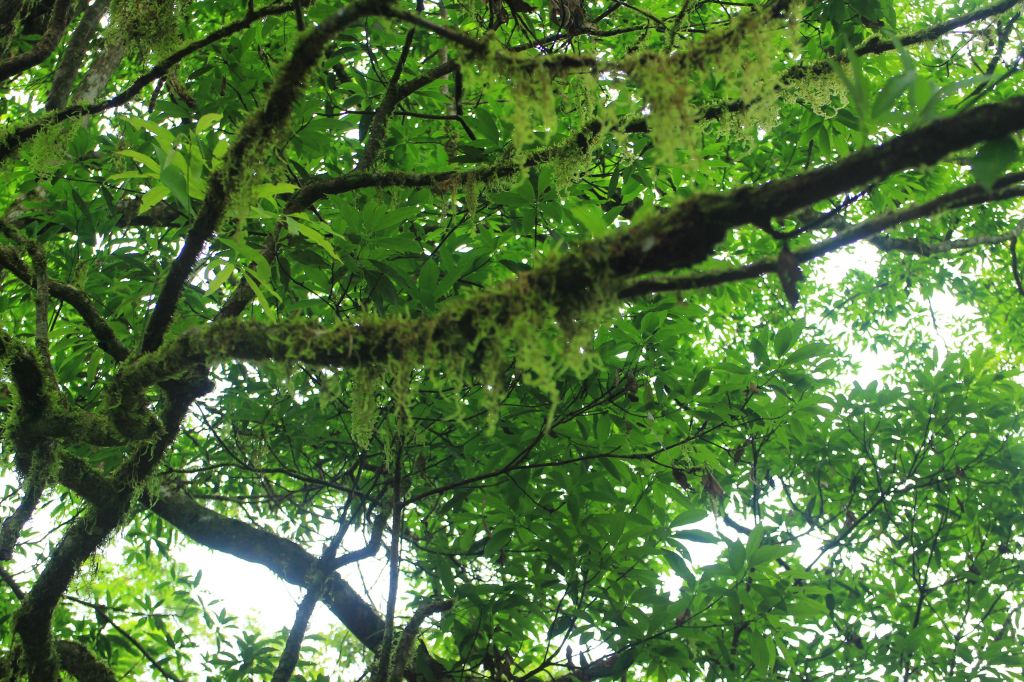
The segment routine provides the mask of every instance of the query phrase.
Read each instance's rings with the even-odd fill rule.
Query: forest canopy
[[[0,672],[6,680],[363,680],[1020,679],[1024,672],[1024,433],[1024,287],[1020,266],[1024,194],[1021,2],[582,0],[248,0],[0,0],[0,485]],[[199,546],[241,559],[302,592],[290,627],[275,632],[219,605],[182,549]],[[315,609],[331,618],[327,630],[308,631]],[[377,581],[358,579],[364,565],[387,566]]]

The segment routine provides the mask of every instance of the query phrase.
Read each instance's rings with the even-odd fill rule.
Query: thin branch
[[[100,348],[116,360],[123,361],[129,356],[129,350],[122,343],[88,294],[74,286],[52,279],[48,283],[48,293],[54,297],[67,303],[80,314],[83,321],[96,338]],[[7,268],[15,277],[31,287],[34,281],[33,273],[13,248],[0,245],[0,267]]]
[[[262,108],[249,118],[228,152],[222,166],[210,177],[205,200],[178,255],[172,263],[157,298],[143,337],[142,352],[150,352],[159,347],[170,324],[180,296],[203,249],[216,230],[228,205],[229,199],[241,177],[255,161],[253,157],[290,117],[294,104],[301,94],[305,78],[319,60],[327,44],[336,33],[360,18],[370,14],[374,7],[373,0],[361,0],[348,5],[330,16],[314,30],[303,37],[293,50],[288,62],[281,68]]]
[[[0,62],[0,82],[5,81],[21,73],[42,62],[53,52],[64,33],[70,19],[71,9],[71,0],[57,0],[53,5],[45,32],[32,48],[25,52],[8,58]]]
[[[894,40],[888,40],[877,37],[871,39],[856,49],[859,55],[877,54],[891,50],[898,46],[906,47],[935,40],[951,32],[968,25],[1006,12],[1016,6],[1022,4],[1022,0],[1002,0],[1002,1],[950,19],[940,23]]]
[[[250,13],[241,19],[226,25],[204,37],[189,44],[173,53],[158,63],[121,92],[101,102],[87,105],[73,105],[54,112],[47,116],[13,130],[0,141],[0,161],[5,160],[23,144],[45,127],[68,119],[91,115],[129,103],[148,85],[167,75],[173,67],[192,54],[208,46],[247,28],[257,21],[266,17],[291,12],[293,7],[290,1],[262,8]]]
[[[412,46],[413,39],[415,35],[415,29],[410,29],[407,33],[395,67],[382,99],[370,122],[365,139],[363,152],[356,167],[356,171],[365,170],[373,165],[384,141],[388,121],[391,115],[399,101],[399,82]]]
[[[983,245],[999,244],[1017,239],[1024,231],[1024,221],[1020,221],[1014,229],[1005,233],[993,235],[984,235],[968,238],[935,242],[926,242],[917,238],[895,238],[882,235],[876,236],[869,239],[870,243],[881,250],[888,251],[900,251],[925,256],[940,254],[958,250],[970,249]]]
[[[329,567],[335,560],[338,548],[348,528],[348,523],[343,519],[337,532],[324,549],[306,585],[306,593],[296,612],[295,618],[276,668],[270,682],[288,682],[291,678],[298,661],[300,650],[310,618],[316,605],[320,601],[329,571]]]
[[[397,444],[391,465],[394,470],[392,480],[392,504],[391,541],[388,553],[389,578],[383,638],[377,657],[377,665],[375,673],[371,679],[375,682],[385,682],[391,678],[391,667],[395,661],[392,655],[401,556],[400,551],[403,520],[401,498],[401,446]]]
[[[130,643],[149,663],[156,671],[166,679],[176,682],[181,682],[181,678],[175,675],[156,659],[139,640],[128,631],[113,620],[107,612],[107,609],[100,604],[93,604],[92,607],[96,612],[97,616],[101,623],[109,625]]]

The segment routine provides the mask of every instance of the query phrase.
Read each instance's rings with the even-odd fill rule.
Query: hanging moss
[[[353,370],[352,376],[351,403],[351,426],[353,438],[357,445],[364,450],[369,449],[371,441],[376,429],[376,423],[379,412],[377,395],[380,385],[380,377],[371,367],[361,367]]]
[[[23,148],[22,157],[30,169],[41,178],[49,178],[57,168],[67,160],[67,153],[74,131],[75,121],[69,120],[59,123],[53,123],[42,128],[38,134],[33,137],[30,143]]]
[[[698,140],[695,134],[696,109],[692,101],[692,88],[689,82],[690,75],[683,62],[674,56],[657,53],[644,53],[629,60],[628,69],[631,77],[636,83],[649,108],[648,127],[658,161],[663,163],[675,161],[677,151],[689,151],[697,149]]]

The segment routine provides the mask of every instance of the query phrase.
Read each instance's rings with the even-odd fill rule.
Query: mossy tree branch
[[[206,364],[219,359],[260,360],[294,360],[320,365],[352,367],[371,363],[420,357],[430,349],[445,357],[462,356],[481,333],[520,314],[525,292],[532,292],[568,316],[587,305],[595,294],[608,287],[609,277],[623,287],[627,277],[694,266],[707,258],[729,229],[746,224],[763,224],[854,188],[911,167],[935,163],[946,154],[1024,128],[1024,97],[1015,97],[998,104],[980,106],[937,121],[813,171],[758,186],[741,187],[729,193],[694,196],[635,224],[631,229],[608,238],[589,242],[520,276],[466,300],[451,302],[432,318],[410,321],[393,318],[364,320],[357,326],[331,329],[293,322],[275,324],[223,321],[187,331],[163,349],[126,366],[114,381],[113,392],[123,404],[133,404],[143,388],[180,373],[182,367]]]
[[[803,264],[865,239],[882,250],[899,250],[922,255],[931,255],[988,244],[1010,242],[1024,230],[1024,222],[1008,233],[929,244],[916,239],[900,239],[877,236],[885,231],[908,222],[930,217],[947,210],[1003,201],[1024,196],[1024,188],[1017,184],[1024,179],[1024,174],[1007,175],[992,191],[975,184],[946,194],[924,203],[907,207],[854,225],[846,225],[840,228],[837,234],[806,247],[791,252],[794,264]],[[625,299],[652,293],[700,289],[727,283],[751,279],[779,271],[778,258],[767,258],[739,267],[692,274],[634,281],[620,293]]]
[[[174,441],[197,390],[194,383],[165,383],[166,403],[161,419],[163,433],[152,442],[139,447],[113,474],[114,488],[102,501],[96,500],[90,508],[70,526],[50,555],[49,559],[33,585],[15,618],[14,629],[19,639],[30,679],[49,680],[56,677],[57,661],[53,643],[51,625],[54,610],[80,567],[124,520],[136,498],[139,484],[146,479]]]
[[[399,84],[407,60],[411,51],[415,30],[411,28],[407,33],[396,64],[384,94],[370,122],[364,142],[362,154],[356,167],[357,171],[366,170],[374,164],[384,141],[388,121],[395,108],[400,101],[401,94]]]

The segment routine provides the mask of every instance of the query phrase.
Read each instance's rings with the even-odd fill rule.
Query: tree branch
[[[972,185],[941,196],[931,201],[884,215],[841,230],[837,235],[791,253],[795,262],[799,264],[805,263],[864,239],[869,239],[881,232],[903,223],[932,216],[944,210],[1019,197],[1024,192],[1016,187],[988,190],[978,185]],[[776,258],[767,258],[741,267],[711,272],[656,279],[635,281],[622,291],[622,297],[629,298],[650,293],[696,289],[753,278],[778,271],[778,264]],[[996,238],[984,237],[961,241],[968,242],[975,241],[979,244],[1007,241],[1013,238],[1012,234]]]
[[[86,8],[61,55],[53,75],[53,81],[44,107],[49,111],[57,110],[66,106],[76,77],[83,62],[90,43],[111,0],[97,0]]]
[[[901,251],[926,256],[947,253],[951,251],[969,249],[982,245],[998,244],[1016,239],[1024,232],[1024,221],[1019,221],[1015,228],[1008,232],[995,235],[982,235],[976,237],[928,243],[917,238],[895,238],[882,235],[876,236],[869,239],[870,243],[881,250],[890,251]]]
[[[64,33],[70,19],[71,9],[71,0],[56,0],[53,5],[45,32],[32,48],[25,52],[8,58],[0,62],[0,82],[5,81],[42,62],[53,52]]]
[[[55,280],[48,280],[48,293],[54,297],[67,303],[82,316],[83,321],[96,338],[101,349],[116,360],[123,361],[128,357],[129,351],[120,341],[113,330],[88,294],[74,286]],[[0,267],[8,269],[11,273],[25,284],[32,286],[34,281],[32,272],[22,260],[16,250],[8,246],[0,245]]]
[[[393,73],[380,103],[370,122],[364,143],[363,152],[356,167],[357,172],[371,167],[374,163],[381,147],[386,131],[387,123],[394,109],[399,102],[399,82],[412,46],[412,42],[415,35],[415,29],[410,29],[407,33]]]
[[[692,196],[607,238],[583,243],[519,276],[469,298],[447,302],[436,315],[418,320],[368,319],[355,326],[331,329],[292,321],[275,324],[223,320],[184,333],[171,344],[124,367],[110,388],[130,404],[144,387],[180,373],[181,369],[222,359],[251,360],[297,360],[316,365],[352,367],[389,359],[416,358],[428,348],[453,358],[464,354],[468,346],[499,319],[510,319],[521,312],[524,292],[535,292],[558,312],[567,314],[590,303],[596,291],[628,287],[629,278],[653,272],[690,267],[706,259],[729,230],[745,224],[762,224],[864,184],[919,165],[934,163],[948,153],[1024,128],[1024,95],[1000,103],[980,106],[932,123],[853,154],[836,163],[803,174],[757,186],[746,186],[727,193]]]
[[[122,92],[98,103],[73,105],[53,112],[48,116],[15,129],[0,140],[0,161],[5,160],[23,144],[45,127],[72,118],[96,114],[128,103],[148,85],[167,75],[173,67],[190,55],[210,45],[247,28],[257,21],[266,17],[290,12],[293,8],[292,2],[285,2],[275,5],[271,5],[247,14],[241,19],[226,25],[204,37],[195,41],[173,53],[161,61]]]

